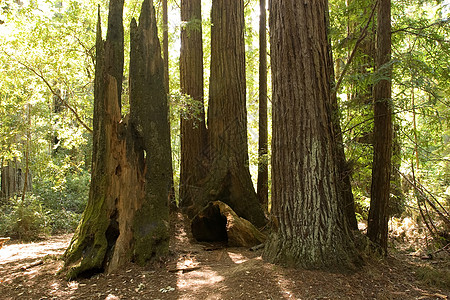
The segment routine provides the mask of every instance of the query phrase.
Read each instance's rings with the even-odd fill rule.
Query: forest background
[[[29,240],[45,234],[74,231],[87,202],[89,188],[92,144],[93,89],[95,48],[96,8],[100,4],[102,18],[107,19],[107,1],[6,1],[0,3],[0,156],[2,172],[0,208],[0,234]],[[391,187],[391,233],[425,241],[428,247],[442,247],[449,237],[444,221],[449,219],[448,208],[450,204],[450,141],[449,64],[449,4],[441,1],[392,1],[392,44],[394,135],[393,172]],[[332,42],[339,99],[339,110],[347,161],[350,170],[358,220],[363,223],[367,220],[370,201],[371,169],[373,154],[372,138],[373,124],[372,86],[383,77],[374,70],[375,23],[372,16],[373,1],[361,0],[349,1],[331,0],[330,5],[330,37]],[[199,104],[180,93],[179,58],[181,21],[178,1],[169,1],[169,94],[172,152],[175,192],[178,193],[180,166],[180,118],[199,118]],[[245,24],[248,135],[250,172],[256,185],[258,162],[258,125],[259,1],[247,0],[245,4]],[[202,20],[204,59],[204,100],[208,100],[210,45],[210,1],[203,1]],[[140,1],[126,1],[124,13],[124,25],[140,13]],[[124,114],[128,108],[128,66],[125,65],[122,100]],[[162,4],[155,0],[161,38],[165,28],[162,24]],[[267,71],[269,76],[269,128],[271,128],[270,86],[270,64]],[[129,57],[129,41],[125,40],[125,57]],[[270,154],[262,159],[270,167]]]

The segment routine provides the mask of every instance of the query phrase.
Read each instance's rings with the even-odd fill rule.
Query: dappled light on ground
[[[64,251],[67,246],[67,239],[70,239],[71,235],[64,235],[62,236],[56,236],[44,241],[32,243],[23,244],[19,243],[9,243],[9,245],[4,246],[0,251],[0,265],[16,261],[27,259],[35,259],[40,257],[44,257],[48,255],[60,255]]]
[[[239,264],[247,261],[248,259],[244,257],[241,253],[235,253],[228,251],[227,253],[230,258],[234,263]]]
[[[68,281],[56,274],[63,264],[61,257],[70,240],[70,236],[53,237],[48,240],[37,243],[5,245],[0,251],[0,299],[5,300],[28,299],[65,299],[81,300],[99,299],[103,300],[154,299],[182,300],[195,299],[372,299],[448,299],[450,291],[449,286],[437,285],[438,281],[439,267],[445,268],[449,266],[448,260],[423,261],[419,257],[393,251],[387,259],[369,261],[360,271],[350,274],[345,274],[284,268],[262,261],[261,250],[254,252],[246,248],[228,248],[221,244],[196,243],[189,232],[188,221],[178,216],[174,222],[169,256],[166,260],[144,267],[130,264],[110,274],[98,274],[90,278]],[[41,264],[33,265],[38,260],[42,260]],[[421,281],[420,278],[427,278],[427,282]],[[422,274],[420,270],[428,272]]]
[[[215,272],[209,268],[205,268],[201,271],[196,271],[189,274],[182,275],[180,274],[178,278],[177,285],[178,288],[184,290],[194,292],[206,286],[212,286],[224,280],[224,277],[219,275]]]

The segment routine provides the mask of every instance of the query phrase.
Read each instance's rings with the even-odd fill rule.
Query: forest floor
[[[349,274],[283,268],[263,261],[261,257],[261,250],[254,251],[244,248],[229,248],[218,245],[200,244],[193,241],[180,214],[174,226],[175,233],[171,245],[170,257],[166,261],[147,267],[141,267],[131,264],[112,274],[99,274],[87,279],[67,281],[57,273],[63,264],[61,257],[70,240],[71,235],[54,236],[36,243],[15,243],[11,241],[0,250],[0,299],[105,299],[109,300],[126,299],[315,299],[450,299],[449,279],[440,277],[449,275],[450,265],[449,256],[424,260],[419,256],[406,251],[392,250],[388,258],[381,260],[372,259],[357,272]]]

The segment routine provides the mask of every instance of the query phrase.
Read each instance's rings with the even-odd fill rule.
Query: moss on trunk
[[[65,254],[65,267],[70,278],[116,269],[130,260],[143,264],[168,253],[168,200],[171,184],[171,176],[170,132],[168,121],[167,97],[164,89],[162,61],[157,37],[155,16],[152,1],[144,1],[141,13],[139,28],[133,19],[132,28],[130,70],[130,116],[121,120],[119,80],[123,71],[118,72],[117,68],[124,64],[117,61],[123,54],[117,53],[117,47],[121,45],[123,50],[123,31],[115,30],[122,25],[123,1],[112,1],[110,3],[110,19],[108,23],[108,31],[113,30],[116,34],[108,34],[106,42],[101,40],[100,17],[97,29],[97,48],[94,111],[93,159],[89,200],[81,222]]]

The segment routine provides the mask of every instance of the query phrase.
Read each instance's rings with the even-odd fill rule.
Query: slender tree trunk
[[[255,192],[249,170],[248,159],[246,98],[245,65],[244,28],[244,5],[243,0],[213,0],[211,16],[212,25],[211,32],[211,64],[210,95],[208,113],[208,130],[209,152],[211,156],[211,168],[201,193],[190,210],[191,215],[206,205],[210,201],[220,200],[226,203],[240,216],[248,220],[257,226],[262,226],[266,223],[266,219]]]
[[[339,171],[337,163],[335,134],[332,121],[330,64],[326,22],[327,0],[315,1],[313,6],[308,0],[270,1],[270,17],[271,61],[273,89],[272,190],[272,214],[273,228],[265,247],[263,257],[271,262],[309,268],[351,268],[358,259],[349,228],[345,220],[339,184]]]
[[[25,171],[23,188],[22,193],[22,203],[24,203],[26,194],[28,188],[29,182],[28,184],[29,170],[29,157],[30,153],[31,133],[31,104],[28,104],[28,112],[27,117],[28,121],[28,125],[26,137],[25,162]]]
[[[268,148],[268,127],[267,104],[267,52],[266,29],[266,0],[260,0],[260,21],[259,36],[260,49],[259,74],[259,131],[258,154],[258,169],[257,192],[258,197],[261,204],[266,211],[268,210],[268,162],[267,158]]]
[[[168,0],[164,0],[162,1],[163,19],[163,50],[164,72],[164,76],[165,90],[168,95],[169,93],[169,55],[168,26]]]
[[[416,169],[419,170],[420,166],[419,162],[418,139],[417,129],[416,120],[416,116],[415,99],[415,95],[414,88],[412,88],[411,91],[412,110],[413,122],[414,142],[414,150],[416,166]]]
[[[391,74],[391,68],[385,65],[389,63],[391,54],[391,20],[390,18],[391,0],[380,0],[378,4],[377,27],[377,45],[376,66],[378,71],[383,72],[383,76],[389,79],[383,79],[376,83],[374,90],[374,155],[372,173],[371,199],[368,223],[368,236],[371,241],[380,248],[383,253],[387,254],[388,228],[388,211],[390,192],[390,181],[393,131],[392,126]]]
[[[207,175],[207,159],[206,155],[207,135],[203,99],[203,52],[202,43],[201,0],[181,0],[181,21],[186,23],[181,32],[180,71],[180,76],[181,92],[191,98],[192,106],[187,107],[185,112],[181,116],[180,120],[181,140],[181,161],[180,184],[180,207],[186,208],[194,203],[194,199],[200,188],[200,181]]]
[[[332,88],[330,96],[332,112],[332,120],[335,137],[337,158],[336,156],[339,174],[339,189],[342,194],[342,203],[346,219],[351,229],[356,230],[358,229],[358,225],[355,212],[355,205],[351,183],[351,170],[348,165],[345,154],[344,143],[340,122],[339,104],[337,97],[337,92],[335,88],[336,83],[335,80],[335,75],[333,63],[333,57],[330,40],[328,40],[328,62],[330,79]],[[327,5],[327,30],[330,30],[329,17],[329,11]]]
[[[130,77],[130,117],[121,119],[118,83],[119,72],[111,75],[112,65],[119,56],[113,51],[123,39],[123,35],[108,34],[105,43],[101,37],[100,15],[97,30],[95,88],[94,93],[94,124],[92,173],[89,200],[82,219],[65,254],[65,263],[69,278],[105,271],[112,271],[131,260],[141,264],[166,254],[168,250],[168,198],[170,191],[171,166],[170,143],[167,102],[164,86],[164,70],[157,33],[155,14],[152,1],[144,0],[138,26],[133,18],[131,26]],[[116,31],[122,22],[123,0],[111,0],[108,31]]]
[[[168,0],[162,0],[163,12],[163,53],[164,75],[164,80],[165,90],[167,97],[169,94],[170,87],[169,80],[169,50],[168,29],[169,31],[168,22]],[[177,210],[174,182],[172,176],[171,183],[171,192],[169,198],[169,202],[171,211]],[[173,175],[173,167],[171,167],[171,172]],[[168,119],[170,129],[170,118],[169,121]],[[169,109],[169,115],[170,113],[170,107]]]

